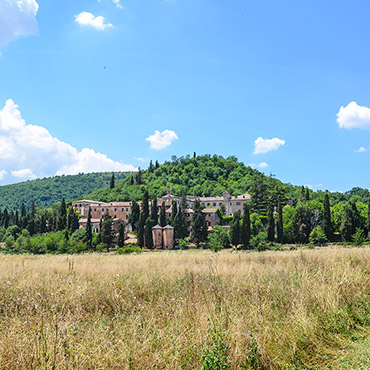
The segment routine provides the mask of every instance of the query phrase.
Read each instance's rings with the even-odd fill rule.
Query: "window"
[[[239,206],[240,206],[241,203],[240,202],[236,202],[236,205]]]
[[[211,203],[207,203],[207,206],[211,205],[209,204]]]
[[[128,219],[128,215],[126,215],[126,219]]]
[[[114,212],[117,212],[117,210],[118,209],[114,208]]]
[[[232,202],[230,202],[230,206],[232,206]]]
[[[215,203],[213,203],[214,208],[217,204]]]
[[[94,208],[94,212],[96,213],[96,208]]]
[[[129,208],[126,208],[126,212],[129,212]]]
[[[223,205],[221,204],[223,203],[219,203],[219,206]]]
[[[124,212],[124,208],[122,208],[121,212]]]
[[[104,208],[102,208],[102,212],[104,213]]]

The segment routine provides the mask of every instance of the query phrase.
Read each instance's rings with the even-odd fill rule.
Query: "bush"
[[[126,254],[137,253],[141,253],[143,252],[141,248],[135,245],[129,245],[122,248],[117,249],[116,254]]]
[[[251,238],[250,243],[251,248],[260,251],[266,250],[268,249],[267,240],[267,234],[264,232],[260,232],[255,236]]]
[[[228,234],[227,230],[226,230],[220,226],[215,226],[209,234],[208,237],[208,241],[209,247],[212,251],[217,252],[223,249],[224,248],[228,248],[230,244],[229,234]]]
[[[355,233],[352,238],[353,240],[354,245],[359,246],[363,244],[366,240],[366,238],[363,230],[359,228],[358,227]]]
[[[188,242],[184,239],[179,239],[179,245],[180,249],[188,249]]]
[[[314,228],[310,234],[309,239],[310,243],[313,244],[322,244],[327,242],[327,238],[325,233],[321,226],[318,226]]]

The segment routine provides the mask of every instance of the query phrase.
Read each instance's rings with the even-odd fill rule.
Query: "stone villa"
[[[226,190],[222,196],[210,197],[202,197],[190,196],[186,197],[188,208],[185,215],[189,226],[194,212],[192,208],[196,200],[199,200],[204,207],[203,211],[208,226],[210,230],[216,225],[220,224],[220,219],[217,213],[217,209],[224,205],[225,213],[228,216],[232,216],[235,212],[239,211],[243,213],[243,204],[251,199],[250,194],[245,194],[237,196],[232,196]],[[107,211],[113,218],[115,223],[125,221],[127,231],[131,231],[132,229],[128,221],[132,206],[132,202],[112,202],[108,203],[89,200],[72,201],[73,208],[79,212],[84,217],[80,219],[79,223],[81,228],[85,229],[89,210],[91,208],[93,228],[95,232],[99,231],[100,220]],[[172,203],[174,200],[179,208],[182,198],[172,194],[171,190],[168,190],[167,194],[161,198],[158,198],[158,204],[159,212],[163,202],[166,209],[166,216],[167,220],[171,217],[172,211]],[[153,239],[157,241],[158,246],[159,240],[163,241],[162,246],[168,248],[174,247],[168,240],[171,233],[173,238],[173,227],[171,231],[168,229],[157,226],[153,230]]]

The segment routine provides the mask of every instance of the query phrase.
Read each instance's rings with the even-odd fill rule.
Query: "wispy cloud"
[[[22,36],[25,36],[37,33],[38,29],[38,23],[36,19],[39,7],[38,3],[34,0],[0,0],[0,47],[5,46],[12,41]]]
[[[107,28],[111,28],[114,26],[110,23],[105,23],[105,18],[102,16],[94,16],[92,13],[84,11],[76,16],[75,17],[75,22],[83,26],[89,26],[99,30],[103,30],[103,31]]]
[[[269,167],[268,163],[264,162],[260,162],[262,163],[259,163],[258,167],[262,169],[264,169],[268,167]]]
[[[262,154],[267,153],[271,151],[276,150],[281,146],[285,145],[285,140],[283,140],[278,138],[266,139],[261,138],[263,137],[259,137],[255,140],[254,144],[255,148],[254,149],[254,154]]]
[[[174,141],[178,140],[178,136],[176,134],[173,130],[168,130],[168,129],[161,132],[157,130],[156,129],[154,134],[146,138],[145,140],[150,142],[150,148],[156,150],[162,150],[166,148],[171,145]]]
[[[362,146],[358,148],[359,149],[353,150],[358,153],[359,153],[368,151],[368,148],[366,148]]]
[[[359,106],[355,101],[351,101],[346,107],[341,106],[337,115],[337,120],[339,127],[347,129],[352,129],[357,128],[370,130],[370,108],[363,106]]]

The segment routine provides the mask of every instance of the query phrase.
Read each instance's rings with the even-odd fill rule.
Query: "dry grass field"
[[[0,256],[0,369],[275,369],[367,369],[370,365],[364,344],[369,344],[368,329],[370,325],[370,249],[330,249],[255,253],[226,251],[216,254],[206,251],[162,252],[123,256],[98,254],[73,256]]]

